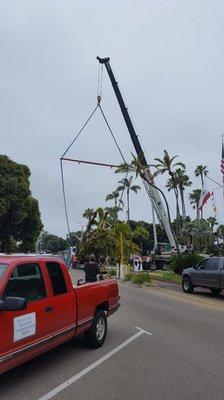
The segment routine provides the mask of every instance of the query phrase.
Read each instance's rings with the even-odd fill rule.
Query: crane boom
[[[132,140],[136,153],[144,169],[144,176],[148,184],[146,189],[149,197],[153,204],[158,218],[161,222],[164,228],[171,246],[175,248],[176,244],[175,238],[171,227],[167,213],[165,209],[158,190],[154,185],[152,175],[142,148],[128,112],[128,110],[126,107],[116,80],[115,79],[114,75],[109,62],[111,58],[103,58],[97,57],[97,59],[100,63],[105,65],[108,74],[117,99],[122,113]]]

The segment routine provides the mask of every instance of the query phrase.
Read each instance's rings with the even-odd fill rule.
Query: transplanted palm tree
[[[182,209],[182,213],[183,219],[186,219],[186,211],[185,204],[184,193],[185,187],[188,187],[192,185],[192,183],[189,178],[185,173],[185,170],[178,168],[176,171],[176,177],[177,185],[179,189],[181,200]]]
[[[129,178],[127,177],[118,182],[118,183],[122,184],[117,188],[118,193],[120,191],[126,190],[127,202],[127,223],[130,219],[130,191],[137,193],[137,191],[141,189],[140,186],[136,185],[132,185],[133,177],[134,176],[130,176]]]
[[[194,173],[196,177],[199,177],[200,176],[201,180],[202,190],[204,187],[204,177],[207,176],[208,172],[207,166],[199,165],[198,165],[195,170]]]
[[[189,194],[190,205],[191,204],[194,210],[195,208],[196,210],[196,219],[199,219],[199,204],[201,195],[201,191],[200,189],[196,189],[194,190],[193,191],[193,192]]]

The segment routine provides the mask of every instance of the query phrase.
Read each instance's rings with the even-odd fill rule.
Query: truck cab
[[[107,280],[83,285],[79,287],[73,286],[68,269],[60,257],[32,256],[1,256],[0,261],[0,330],[2,334],[2,339],[0,343],[0,373],[4,372],[80,334],[84,333],[86,340],[91,347],[100,347],[106,338],[107,326],[107,317],[117,310],[119,306],[118,288],[115,280]]]

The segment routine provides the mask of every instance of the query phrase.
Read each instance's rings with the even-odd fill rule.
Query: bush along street
[[[151,276],[147,272],[133,273],[131,272],[127,274],[125,278],[125,281],[131,281],[133,283],[138,285],[149,284],[151,283]]]

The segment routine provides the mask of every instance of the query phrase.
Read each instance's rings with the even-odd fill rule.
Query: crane
[[[130,117],[126,106],[123,99],[119,88],[110,65],[110,57],[104,58],[96,57],[100,64],[104,64],[110,79],[113,88],[123,116],[131,138],[133,144],[138,158],[144,171],[144,179],[142,179],[146,190],[149,197],[159,220],[163,226],[171,246],[174,248],[178,248],[177,240],[173,232],[168,214],[170,209],[165,210],[160,194],[161,190],[155,186],[152,174],[151,175],[150,169],[145,156],[138,137],[135,130]]]

